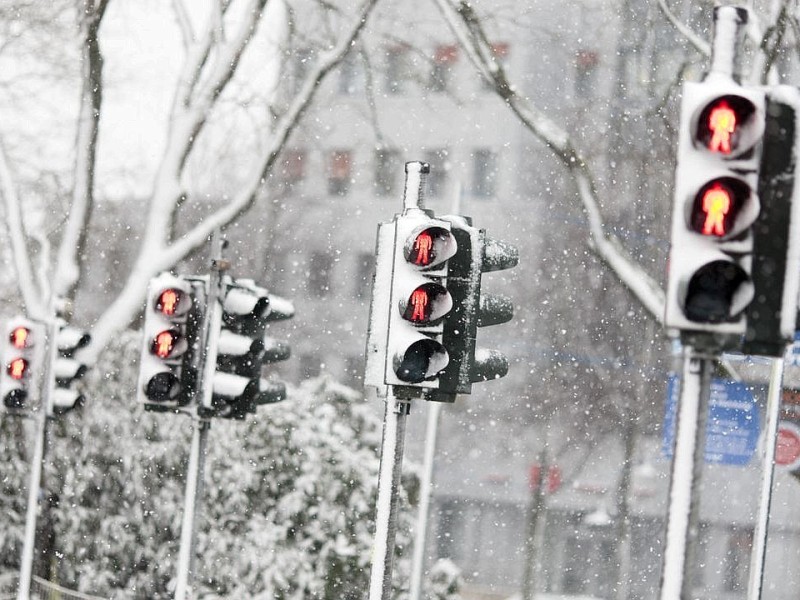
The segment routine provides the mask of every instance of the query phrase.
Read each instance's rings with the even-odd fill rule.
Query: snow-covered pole
[[[375,538],[368,600],[389,600],[391,596],[391,585],[398,505],[398,491],[400,486],[404,448],[406,418],[410,410],[410,400],[397,398],[393,385],[387,390],[379,473]]]
[[[199,416],[205,393],[210,395],[213,382],[212,378],[216,361],[216,344],[210,344],[210,340],[213,336],[213,331],[218,330],[221,317],[221,292],[222,274],[230,265],[222,256],[226,243],[221,237],[220,230],[215,230],[212,239],[212,249],[211,272],[207,291],[203,322],[200,334],[199,347],[203,348],[197,366],[198,377],[194,401],[198,409],[194,417],[194,425],[188,465],[177,579],[175,594],[175,600],[188,600],[191,596],[191,590],[195,559],[196,519],[201,505],[207,440],[210,423],[209,419]]]
[[[51,293],[48,309],[49,320],[39,325],[39,332],[45,327],[44,346],[42,351],[43,365],[42,373],[39,374],[39,401],[36,416],[36,429],[33,455],[31,459],[31,472],[28,493],[25,530],[20,568],[20,576],[17,600],[29,600],[32,577],[39,495],[42,485],[42,475],[48,441],[48,417],[55,379],[53,373],[56,351],[55,335],[58,329],[55,316],[55,300]],[[38,386],[30,386],[34,394]]]
[[[386,387],[386,397],[377,498],[375,534],[369,592],[368,600],[389,600],[391,596],[391,586],[398,506],[398,492],[401,480],[406,418],[410,411],[410,397],[400,394],[393,384]],[[405,164],[405,184],[403,202],[404,214],[423,208],[423,189],[430,167],[427,163],[412,161]]]
[[[739,68],[741,63],[738,59],[740,44],[743,37],[744,28],[748,21],[748,12],[746,8],[734,6],[716,6],[714,10],[714,35],[712,49],[711,64],[709,75],[718,75],[738,81],[740,77]]]
[[[660,600],[693,600],[691,575],[697,543],[699,514],[699,496],[697,492],[704,462],[707,411],[710,397],[711,376],[714,365],[714,356],[698,352],[693,346],[684,346],[684,352],[677,426],[670,485],[664,564],[661,576]]]
[[[762,595],[766,551],[774,474],[777,437],[779,424],[784,372],[784,357],[773,359],[769,385],[766,414],[767,420],[765,431],[765,442],[762,479],[759,508],[754,536],[747,595],[748,600],[760,600]]]

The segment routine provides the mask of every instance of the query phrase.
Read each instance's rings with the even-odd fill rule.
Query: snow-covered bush
[[[259,408],[256,416],[241,422],[214,420],[209,435],[203,500],[198,525],[195,593],[200,598],[297,599],[361,599],[368,587],[381,424],[377,411],[353,391],[323,378],[289,390],[289,399],[279,404]],[[60,494],[56,525],[60,578],[65,585],[108,597],[154,599],[169,598],[176,571],[183,503],[185,469],[192,423],[186,416],[147,413],[137,406],[134,393],[138,340],[124,338],[110,347],[87,381],[88,404],[81,414],[69,415],[56,426],[49,486]],[[408,545],[409,514],[401,510],[398,538],[399,555]],[[399,571],[407,570],[403,560],[395,561]]]
[[[439,559],[432,567],[427,578],[428,590],[427,598],[430,600],[461,600],[460,591],[462,584],[461,571],[457,565],[448,559]]]

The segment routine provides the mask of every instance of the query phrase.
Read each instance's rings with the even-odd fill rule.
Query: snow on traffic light
[[[294,317],[294,308],[291,302],[268,292],[265,288],[257,286],[252,280],[242,279],[233,280],[227,279],[223,284],[222,312],[219,330],[212,334],[212,343],[216,344],[216,364],[211,383],[212,393],[206,396],[211,404],[202,406],[201,415],[233,419],[244,419],[248,413],[255,413],[256,406],[278,402],[286,399],[286,387],[283,382],[261,378],[263,365],[288,359],[290,355],[289,345],[266,335],[266,327],[271,322]]]
[[[147,295],[147,302],[145,307],[143,341],[141,352],[140,375],[136,394],[147,410],[174,410],[190,403],[193,399],[197,371],[192,364],[192,358],[202,320],[195,298],[195,293],[191,282],[163,272],[151,280]]]
[[[755,296],[752,276],[753,226],[759,214],[760,207],[757,189],[765,114],[764,91],[742,87],[729,78],[716,77],[701,83],[687,83],[684,88],[679,135],[665,321],[666,325],[688,333],[721,334],[734,337],[745,333],[744,312]]]
[[[508,359],[501,353],[494,350],[476,348],[477,327],[506,323],[513,318],[513,303],[508,297],[483,292],[482,287],[482,273],[510,269],[518,264],[518,251],[516,247],[487,237],[484,230],[473,227],[470,217],[444,215],[443,219],[451,223],[451,230],[457,245],[457,253],[449,260],[448,287],[453,299],[453,309],[444,317],[443,332],[443,343],[449,354],[449,363],[440,375],[438,390],[430,394],[429,399],[439,401],[454,402],[456,394],[470,394],[472,383],[496,379],[505,376],[508,370]]]
[[[2,343],[2,360],[3,368],[0,374],[0,391],[5,409],[13,410],[31,408],[29,404],[32,394],[32,387],[37,385],[36,378],[39,374],[42,363],[42,353],[44,346],[43,327],[23,317],[19,316],[6,321]]]
[[[88,369],[87,365],[77,358],[76,354],[78,350],[88,345],[91,340],[90,335],[86,332],[62,322],[57,325],[57,330],[55,334],[56,354],[53,365],[54,386],[50,400],[49,411],[51,415],[59,415],[64,414],[81,405],[84,400],[84,396],[73,388],[76,382],[84,376]]]

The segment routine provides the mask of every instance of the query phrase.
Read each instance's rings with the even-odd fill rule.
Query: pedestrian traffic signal
[[[6,322],[2,343],[2,359],[3,369],[0,375],[0,391],[5,409],[14,410],[30,408],[29,404],[32,387],[36,385],[35,378],[39,375],[42,361],[43,341],[42,326],[22,317],[15,317]]]
[[[202,322],[202,316],[192,283],[182,278],[164,272],[151,280],[147,295],[147,303],[145,307],[143,341],[141,354],[140,377],[136,392],[147,410],[172,410],[188,404],[193,400],[197,376],[192,360],[197,351],[195,347]]]
[[[757,189],[765,115],[764,91],[742,87],[728,78],[717,76],[712,82],[687,83],[684,88],[679,137],[665,321],[665,325],[689,333],[705,333],[722,334],[732,339],[745,333],[745,320],[743,313],[755,296],[752,275],[753,225],[759,214],[760,207]]]
[[[443,332],[443,343],[451,359],[439,377],[439,387],[428,396],[430,400],[453,402],[457,394],[470,394],[472,383],[496,379],[505,376],[508,370],[508,359],[496,350],[476,349],[477,327],[506,323],[513,318],[513,303],[509,298],[485,293],[482,289],[482,273],[510,269],[518,264],[518,252],[515,246],[485,237],[485,231],[472,227],[472,221],[469,217],[445,216],[441,218],[451,223],[451,230],[457,245],[457,253],[449,260],[448,287],[453,299],[453,309],[444,317]]]
[[[292,303],[270,293],[250,280],[243,279],[235,280],[226,279],[223,283],[221,326],[216,341],[216,369],[213,375],[210,405],[203,406],[202,415],[234,419],[244,419],[248,413],[254,413],[257,406],[282,401],[286,396],[285,383],[261,378],[263,364],[286,360],[290,354],[289,346],[266,335],[266,326],[271,322],[290,318],[295,314]]]
[[[80,361],[76,356],[78,350],[88,345],[91,339],[90,335],[86,332],[70,326],[63,322],[58,324],[55,338],[56,348],[56,356],[53,366],[54,386],[50,400],[49,415],[62,415],[83,404],[84,396],[72,388],[75,383],[84,376],[88,368],[86,364]]]
[[[412,207],[405,210],[390,226],[394,230],[393,259],[389,304],[388,329],[384,384],[432,389],[438,387],[438,375],[447,366],[449,359],[447,350],[442,342],[443,320],[453,307],[453,301],[447,286],[448,261],[456,252],[456,243],[448,222],[433,217],[422,209]]]

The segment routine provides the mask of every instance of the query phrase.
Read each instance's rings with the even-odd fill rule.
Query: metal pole
[[[376,518],[376,526],[369,594],[368,600],[389,600],[391,596],[391,583],[398,503],[398,491],[400,484],[404,444],[406,418],[410,410],[410,402],[406,399],[398,399],[395,395],[393,387],[389,386],[387,391],[380,464]]]
[[[707,412],[709,403],[711,376],[714,362],[712,357],[697,354],[693,347],[684,347],[683,372],[677,420],[677,428],[672,468],[664,561],[660,586],[660,600],[693,600],[691,571],[693,566],[698,530],[699,495],[697,494],[704,462]]]
[[[43,371],[40,375],[39,384],[40,393],[33,455],[31,459],[31,474],[29,484],[25,531],[20,569],[20,579],[18,589],[18,600],[29,600],[33,568],[39,493],[42,487],[43,472],[48,432],[48,417],[54,384],[53,367],[56,351],[55,335],[57,330],[56,319],[51,317],[44,325],[46,332],[42,357]],[[49,314],[54,315],[54,304],[51,298]],[[34,386],[30,390],[35,393]],[[31,397],[32,402],[37,398]]]
[[[184,512],[182,524],[180,549],[178,567],[178,575],[175,596],[175,600],[185,600],[190,597],[194,563],[194,544],[196,529],[196,521],[195,517],[198,512],[202,495],[202,488],[207,439],[210,424],[208,420],[197,418],[193,433],[187,475]]]
[[[754,536],[747,599],[752,600],[760,600],[762,591],[769,521],[769,515],[771,506],[777,435],[780,413],[784,368],[784,357],[773,359],[768,393],[767,408],[767,417],[761,491],[758,516]]]
[[[17,600],[29,600],[32,572],[36,525],[38,498],[41,482],[47,424],[47,416],[44,407],[40,407],[36,422],[36,436],[34,450],[32,458],[26,517],[26,523]]]
[[[441,413],[441,405],[438,401],[429,403],[425,448],[421,486],[414,545],[414,551],[412,559],[412,570],[409,600],[419,600],[421,591],[424,566],[424,557],[426,542],[428,517],[432,487],[433,467],[436,448],[439,418]]]
[[[186,600],[190,597],[195,561],[196,518],[201,506],[208,431],[210,427],[210,421],[199,416],[200,408],[205,402],[204,398],[212,396],[212,379],[216,361],[216,348],[209,349],[209,340],[212,335],[212,329],[218,327],[221,316],[220,293],[223,272],[230,265],[221,257],[226,243],[221,237],[219,230],[215,230],[211,241],[212,249],[211,272],[207,293],[199,346],[203,349],[196,364],[198,377],[194,401],[198,412],[192,438],[187,475],[184,512],[182,526],[175,600]]]

